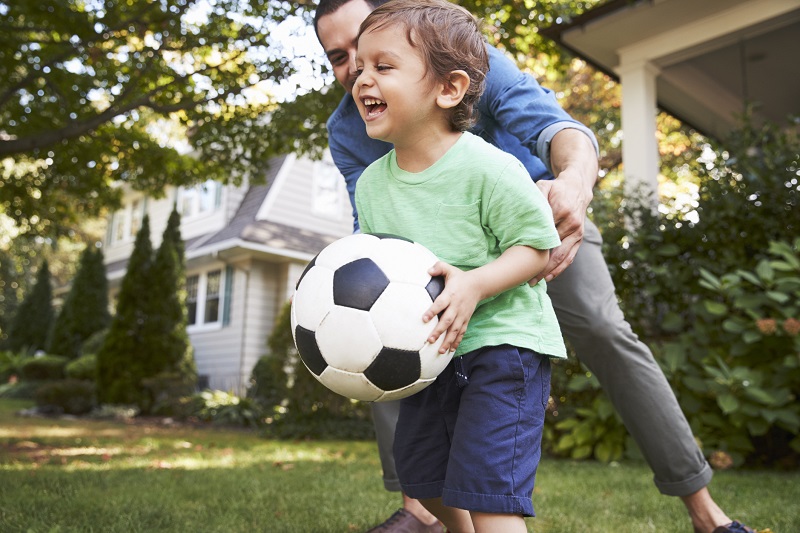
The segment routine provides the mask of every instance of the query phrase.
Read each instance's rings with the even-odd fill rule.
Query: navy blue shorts
[[[412,396],[402,400],[394,444],[395,463],[403,490],[411,498],[424,499],[441,497],[444,505],[477,512],[534,515],[532,500],[535,476],[540,457],[544,418],[550,390],[550,363],[547,357],[530,350],[503,345],[476,350],[453,360],[431,386]]]

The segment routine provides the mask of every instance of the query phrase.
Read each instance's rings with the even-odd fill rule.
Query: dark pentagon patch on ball
[[[333,279],[333,301],[337,305],[368,311],[388,286],[390,281],[378,265],[368,258],[361,258],[342,266],[335,271]]]
[[[326,369],[328,365],[321,353],[315,339],[315,333],[298,325],[295,329],[295,341],[297,349],[304,363],[311,372],[318,376]]]
[[[305,276],[307,272],[309,272],[311,268],[313,268],[315,264],[317,257],[318,256],[315,256],[303,271],[300,277],[297,282],[295,289],[299,288],[301,282]]]
[[[445,280],[443,276],[433,276],[425,288],[428,293],[433,301],[441,294],[444,289],[445,285]]]
[[[421,371],[421,366],[419,353],[415,351],[383,348],[376,358],[364,372],[366,377],[379,388],[385,391],[390,391],[399,389],[415,383],[420,377]]]

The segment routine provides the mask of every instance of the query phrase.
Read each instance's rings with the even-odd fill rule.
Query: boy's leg
[[[433,498],[429,499],[424,499],[420,500],[421,504],[430,512],[439,518],[445,524],[448,533],[469,533],[475,531],[470,514],[470,513],[462,509],[444,506],[442,502],[441,498]]]
[[[408,494],[420,498],[437,498],[440,494],[444,505],[481,513],[533,516],[534,511],[531,499],[541,450],[541,442],[546,407],[549,395],[550,363],[547,357],[528,350],[503,345],[477,350],[454,360],[432,386],[446,427],[444,432],[438,424],[419,415],[407,399],[403,401],[395,444],[395,455],[402,485]],[[444,447],[447,453],[443,464],[440,448]],[[449,439],[434,448],[437,438]],[[415,429],[408,435],[405,430],[407,426]],[[446,476],[439,475],[444,469]]]
[[[675,496],[688,496],[706,486],[712,477],[712,472],[696,443],[685,417],[670,386],[648,347],[633,333],[618,305],[613,284],[601,251],[601,237],[595,225],[587,220],[584,239],[573,264],[547,286],[563,332],[581,360],[597,377],[654,473],[655,484],[662,493]]]

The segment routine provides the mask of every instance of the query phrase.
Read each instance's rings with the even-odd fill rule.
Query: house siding
[[[307,158],[298,158],[293,161],[285,176],[280,176],[282,183],[271,193],[263,209],[258,218],[338,237],[352,233],[353,227],[352,210],[343,178],[328,161],[313,161]],[[313,206],[315,199],[315,175],[325,171],[337,173],[328,183],[336,188],[328,192],[331,199],[336,198],[328,205],[336,207],[335,213],[323,214],[314,211]]]
[[[237,295],[242,293],[239,270],[234,269],[232,273],[232,280],[225,279],[225,283],[231,282],[234,284],[231,294],[231,319],[228,325],[206,330],[195,328],[188,328],[189,337],[193,347],[198,374],[209,378],[209,387],[224,390],[235,390],[238,385],[239,347],[241,343],[242,331],[242,321],[237,319]],[[213,265],[225,271],[225,264]]]

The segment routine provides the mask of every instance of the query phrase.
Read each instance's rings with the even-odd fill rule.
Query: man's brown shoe
[[[418,519],[411,513],[401,508],[384,522],[367,531],[367,533],[444,533],[446,529],[438,522],[433,525],[426,525]]]

